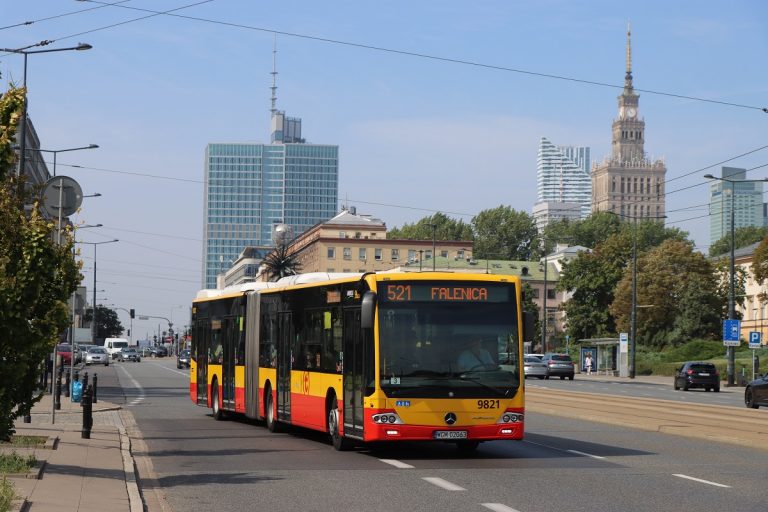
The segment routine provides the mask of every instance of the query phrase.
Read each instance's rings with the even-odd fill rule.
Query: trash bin
[[[72,402],[80,402],[82,398],[83,390],[83,384],[78,380],[74,380],[72,384],[71,398]]]

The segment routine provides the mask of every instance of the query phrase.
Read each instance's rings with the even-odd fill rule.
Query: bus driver
[[[497,366],[489,352],[482,347],[482,338],[478,337],[473,339],[470,346],[459,355],[458,362],[459,371],[482,370],[489,370],[496,369]]]

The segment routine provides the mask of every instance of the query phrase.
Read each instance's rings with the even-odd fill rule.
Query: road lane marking
[[[605,459],[605,457],[591,454],[575,450],[566,450],[567,452],[579,455],[590,457],[596,459]]]
[[[698,482],[719,487],[730,488],[731,486],[714,482],[693,477],[682,474],[673,474],[673,476]]]
[[[379,459],[380,461],[384,463],[389,464],[398,468],[405,469],[411,469],[415,467],[413,466],[408,464],[394,459]]]
[[[435,477],[423,477],[423,480],[433,484],[446,490],[453,491],[466,491],[466,489],[462,487],[447,481],[441,478]]]
[[[517,510],[502,504],[498,503],[481,503],[482,506],[491,510],[495,512],[520,512]]]
[[[123,366],[119,366],[120,370],[124,373],[134,386],[138,390],[139,396],[135,398],[128,404],[129,406],[136,405],[142,401],[145,397],[145,392],[142,387]]]

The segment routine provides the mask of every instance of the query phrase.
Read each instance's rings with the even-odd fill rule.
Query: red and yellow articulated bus
[[[520,440],[524,434],[524,380],[521,341],[533,334],[533,316],[521,311],[521,281],[514,276],[441,272],[387,272],[359,274],[305,274],[283,279],[276,283],[249,283],[236,288],[200,291],[193,304],[192,354],[190,392],[192,402],[211,409],[215,420],[230,412],[265,421],[272,432],[287,424],[327,432],[336,450],[347,449],[356,443],[437,440],[455,442],[461,450],[473,451],[480,442],[499,439]]]

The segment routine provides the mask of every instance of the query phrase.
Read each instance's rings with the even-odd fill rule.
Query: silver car
[[[109,356],[106,350],[102,347],[95,346],[89,348],[86,354],[85,361],[86,365],[95,364],[103,364],[108,367],[109,363]]]
[[[548,375],[548,366],[538,357],[530,355],[524,355],[524,377],[534,376],[540,379],[545,379]]]

